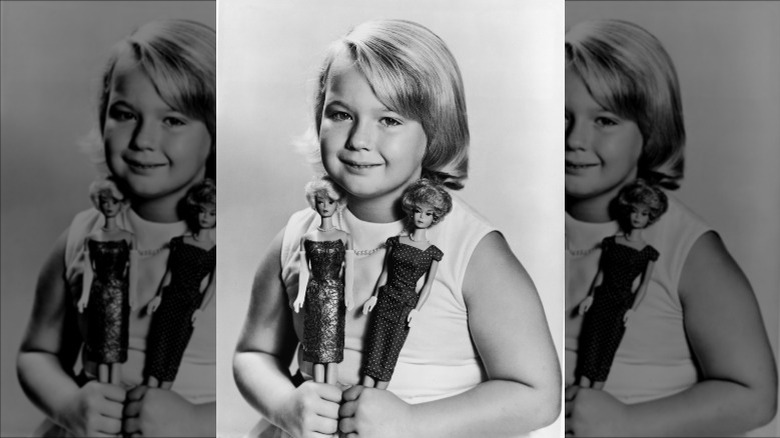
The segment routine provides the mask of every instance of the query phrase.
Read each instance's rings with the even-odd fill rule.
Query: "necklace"
[[[337,228],[336,227],[335,225],[331,225],[331,226],[327,228],[322,228],[324,227],[317,226],[316,229],[322,232],[328,232],[333,230]]]
[[[366,250],[354,250],[354,254],[358,256],[369,255],[374,253],[378,251],[386,246],[386,245],[385,241],[375,248]]]
[[[580,249],[571,249],[568,247],[568,243],[567,241],[566,248],[566,252],[571,255],[574,256],[584,256],[589,254],[593,252],[601,247],[601,243],[600,242],[590,248]]]
[[[150,257],[155,255],[159,253],[165,249],[169,247],[169,243],[167,242],[160,246],[161,247],[155,249],[139,250],[137,251],[140,257]]]

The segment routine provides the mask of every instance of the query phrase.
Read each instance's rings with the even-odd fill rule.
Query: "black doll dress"
[[[340,275],[345,258],[345,247],[342,240],[324,241],[304,240],[304,248],[310,265],[311,273],[306,290],[306,295],[303,306],[304,312],[303,360],[314,363],[340,363],[343,359],[345,331],[345,308],[344,285]]]
[[[88,248],[94,274],[90,289],[89,301],[86,309],[87,317],[87,330],[85,346],[86,359],[103,364],[123,363],[127,360],[129,333],[129,278],[128,273],[130,246],[126,240],[110,241],[88,240]]]
[[[386,244],[389,254],[387,283],[379,289],[378,298],[369,325],[364,366],[364,373],[378,381],[390,381],[401,350],[408,335],[410,329],[407,323],[407,317],[417,304],[419,296],[416,290],[417,281],[429,271],[433,260],[440,261],[444,254],[434,244],[423,250],[412,246],[400,243],[398,235],[387,239]]]
[[[215,270],[216,262],[216,245],[209,250],[185,243],[182,236],[171,238],[168,268],[171,274],[170,283],[163,289],[161,302],[157,310],[153,313],[147,341],[146,361],[144,371],[144,377],[154,377],[160,381],[172,382],[175,378],[182,358],[193,332],[192,314],[201,306],[204,294],[201,290],[201,284],[204,278]]]
[[[603,277],[601,284],[594,289],[592,305],[584,316],[580,337],[576,377],[584,376],[593,381],[604,382],[608,376],[615,354],[625,332],[624,316],[628,310],[632,308],[635,296],[632,286],[637,277],[643,275],[649,262],[658,260],[659,252],[648,244],[641,250],[617,243],[613,235],[602,240],[602,254],[599,262]]]

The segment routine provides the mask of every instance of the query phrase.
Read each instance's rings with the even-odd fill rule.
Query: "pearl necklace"
[[[150,257],[155,255],[168,248],[170,243],[166,242],[161,246],[160,247],[155,249],[139,250],[137,251],[140,257]]]

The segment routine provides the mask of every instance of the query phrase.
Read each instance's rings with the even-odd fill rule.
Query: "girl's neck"
[[[138,198],[133,199],[132,207],[139,217],[147,221],[161,223],[168,223],[179,222],[181,219],[178,213],[178,203],[181,198],[177,196],[169,196],[162,198],[149,200]]]
[[[565,209],[568,214],[575,219],[583,222],[602,223],[614,220],[610,215],[610,204],[624,186],[635,180],[636,176],[634,175],[628,177],[621,183],[603,193],[593,196],[585,198],[578,198],[567,195],[565,198]]]
[[[382,223],[389,223],[399,221],[404,215],[400,203],[400,196],[394,197],[384,197],[368,199],[360,199],[349,195],[347,204],[351,213],[357,218],[365,222]]]

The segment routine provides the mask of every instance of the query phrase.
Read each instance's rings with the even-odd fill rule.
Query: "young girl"
[[[350,436],[423,436],[430,437],[517,436],[552,422],[560,409],[559,367],[539,299],[528,275],[512,253],[501,235],[456,197],[450,215],[427,234],[447,256],[440,263],[428,302],[416,317],[414,327],[404,345],[387,391],[358,385],[368,319],[360,309],[347,313],[344,360],[339,367],[339,386],[311,382],[311,364],[298,360],[304,382],[295,386],[288,371],[301,335],[301,318],[289,308],[298,287],[298,254],[300,237],[317,226],[317,216],[309,209],[294,214],[275,240],[257,272],[248,314],[234,360],[234,373],[241,393],[267,420],[252,433],[263,436],[317,436],[341,433]],[[461,76],[451,53],[436,35],[416,23],[394,20],[362,23],[331,47],[320,74],[314,108],[315,123],[322,163],[328,174],[346,193],[347,206],[336,219],[336,226],[351,234],[355,251],[355,303],[368,301],[382,270],[387,238],[403,234],[404,226],[400,197],[405,188],[423,176],[457,190],[466,178],[468,130]]]
[[[215,174],[215,31],[202,24],[183,20],[155,21],[141,27],[114,48],[103,76],[98,118],[106,167],[131,204],[116,217],[117,226],[135,234],[139,256],[137,305],[130,315],[128,356],[120,384],[106,384],[95,380],[95,364],[82,354],[80,372],[74,369],[85,338],[85,319],[75,308],[82,282],[84,238],[103,225],[100,213],[94,209],[79,213],[57,243],[40,274],[32,316],[18,359],[18,372],[21,385],[32,401],[45,413],[49,420],[37,433],[49,436],[93,436],[142,434],[148,436],[190,436],[213,435],[215,426],[215,311],[213,303],[200,319],[184,357],[173,391],[140,387],[150,316],[144,309],[154,296],[165,270],[170,239],[188,231],[179,214],[179,203],[192,185]]]
[[[645,296],[627,328],[602,391],[571,386],[566,390],[566,432],[578,436],[661,436],[738,434],[768,422],[774,416],[777,380],[773,358],[752,288],[716,233],[668,192],[669,209],[658,221],[645,229],[642,237],[660,253]],[[610,204],[620,189],[639,177],[670,190],[677,188],[683,172],[684,129],[677,77],[670,58],[657,39],[638,26],[621,21],[609,20],[577,24],[566,33],[566,132],[565,159],[567,269],[566,384],[573,383],[581,319],[576,309],[585,297],[597,271],[602,239],[618,233],[619,226],[610,213]]]

